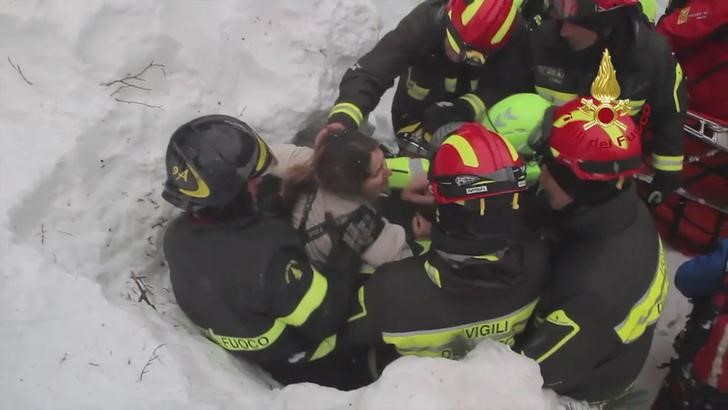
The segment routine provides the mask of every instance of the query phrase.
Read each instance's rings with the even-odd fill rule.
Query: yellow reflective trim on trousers
[[[557,351],[580,331],[580,327],[577,323],[570,319],[564,310],[558,310],[551,313],[545,320],[557,325],[572,328],[572,330],[550,349],[545,353],[535,360],[538,364],[547,359]]]
[[[359,107],[352,103],[348,103],[339,103],[334,106],[331,111],[329,117],[337,113],[343,113],[349,116],[355,123],[357,127],[360,125],[364,117]]]
[[[313,361],[317,360],[326,356],[333,351],[336,346],[337,339],[337,334],[330,336],[321,342],[308,361]]]
[[[411,78],[412,74],[412,67],[409,67],[406,85],[408,93],[412,98],[421,101],[426,98],[430,91],[429,89],[420,86]]]
[[[465,101],[473,108],[474,114],[474,118],[476,121],[485,114],[486,110],[486,106],[482,100],[476,94],[468,93],[458,98]]]
[[[444,85],[447,92],[453,93],[456,91],[457,87],[457,83],[458,79],[456,78],[445,78]]]
[[[479,81],[480,80],[476,79],[470,81],[470,89],[472,92],[476,91],[478,87]]]
[[[497,31],[493,37],[490,42],[493,45],[500,43],[505,37],[508,33],[512,26],[516,16],[517,8],[516,1],[512,1],[511,8],[507,17],[501,26]]]
[[[473,148],[467,140],[461,136],[456,134],[454,134],[444,139],[446,140],[442,143],[442,147],[448,145],[453,147],[458,153],[464,165],[475,168],[479,166],[479,161],[475,153]]]
[[[652,153],[653,161],[653,167],[658,170],[665,171],[678,171],[682,170],[683,166],[684,156],[664,156]]]
[[[679,87],[682,81],[683,77],[683,71],[681,65],[678,63],[676,63],[675,72],[675,80],[673,94],[675,105],[676,112],[680,112],[680,106],[678,93]]]
[[[357,295],[359,304],[361,309],[359,313],[353,315],[346,321],[351,322],[357,320],[367,315],[367,311],[365,303],[365,297],[364,288],[365,287],[361,286],[358,291]]]
[[[535,86],[535,89],[538,94],[549,101],[553,104],[558,105],[562,105],[569,101],[570,101],[577,97],[577,94],[571,93],[562,92],[547,88],[539,86]]]
[[[223,348],[230,351],[257,351],[265,349],[274,343],[278,339],[285,329],[287,325],[279,319],[276,319],[272,327],[267,331],[259,336],[249,337],[238,337],[219,335],[215,334],[212,329],[206,329],[202,332],[205,336]]]
[[[442,287],[439,270],[430,264],[429,261],[425,261],[424,266],[425,271],[430,279],[431,279],[436,286],[440,288]]]
[[[463,26],[467,26],[477,13],[482,6],[485,0],[474,0],[467,5],[463,11],[461,17],[461,21]]]
[[[284,317],[280,318],[284,323],[294,326],[301,326],[308,318],[312,312],[320,306],[326,296],[328,285],[326,278],[312,266],[312,271],[313,275],[311,285],[293,312]]]
[[[669,288],[669,280],[668,276],[664,250],[661,242],[658,238],[659,244],[658,266],[653,279],[647,291],[631,309],[626,318],[618,325],[614,329],[624,344],[630,343],[638,339],[645,331],[647,327],[657,322],[661,313]]]
[[[633,116],[639,113],[644,105],[646,101],[646,100],[642,99],[644,100],[629,100],[628,104],[630,109],[629,116]]]
[[[523,331],[538,301],[535,300],[512,312],[502,316],[481,321],[446,328],[407,332],[383,332],[382,337],[384,342],[395,346],[398,352],[403,355],[411,355],[433,357],[453,357],[453,353],[464,348],[471,349],[479,341],[487,338],[502,342],[511,340],[514,335]]]

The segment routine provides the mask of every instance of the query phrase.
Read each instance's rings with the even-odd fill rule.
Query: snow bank
[[[163,154],[169,136],[179,124],[201,114],[220,113],[242,117],[272,141],[285,141],[331,106],[342,72],[374,44],[383,29],[390,29],[418,0],[289,0],[147,1],[141,0],[57,1],[3,1],[0,10],[0,53],[7,61],[0,70],[0,139],[4,154],[0,160],[0,325],[0,392],[5,408],[112,409],[144,408],[169,409],[272,408],[276,409],[485,408],[545,408],[551,396],[540,393],[540,376],[534,362],[487,343],[462,362],[407,358],[394,363],[376,385],[352,393],[305,384],[277,390],[266,376],[253,367],[238,361],[200,336],[174,303],[159,245],[164,224],[175,212],[159,198],[164,175]],[[383,136],[389,134],[388,105],[385,101],[371,118]],[[143,290],[150,303],[139,300]]]
[[[4,343],[0,359],[0,393],[7,408],[269,408],[327,408],[326,396],[345,409],[351,401],[358,408],[381,408],[380,403],[418,404],[441,403],[455,391],[467,401],[487,391],[478,381],[492,385],[496,367],[466,362],[405,361],[392,368],[378,385],[359,392],[345,393],[310,385],[292,386],[277,393],[266,376],[253,367],[239,362],[201,337],[174,304],[159,245],[164,224],[175,212],[159,199],[163,177],[163,153],[170,133],[181,123],[203,113],[223,113],[240,117],[256,127],[273,142],[287,140],[332,104],[341,73],[376,42],[383,24],[389,29],[415,3],[357,0],[269,1],[174,1],[110,0],[93,2],[77,1],[57,2],[6,2],[0,14],[1,55],[9,57],[0,77],[0,123],[4,154],[0,166],[3,184],[0,190],[0,334]],[[510,387],[492,397],[512,397],[512,387],[534,395],[516,399],[541,403],[539,374],[533,363],[497,348],[483,354],[487,360],[499,359],[499,367],[512,360],[517,365]],[[387,105],[372,120],[387,128]],[[429,389],[446,383],[434,377],[448,376],[449,388]],[[143,289],[154,308],[139,299]],[[461,383],[468,374],[474,375],[469,383]]]

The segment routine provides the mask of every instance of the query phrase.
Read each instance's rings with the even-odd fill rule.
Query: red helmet
[[[515,0],[449,0],[447,7],[447,19],[446,35],[448,43],[452,49],[466,61],[472,64],[484,64],[487,54],[502,48],[507,42],[513,30],[518,10]]]
[[[549,9],[554,16],[558,18],[569,19],[578,19],[599,13],[607,12],[625,6],[635,6],[639,4],[639,0],[550,0]]]
[[[464,123],[449,135],[442,143],[432,159],[429,175],[432,191],[437,204],[444,204],[499,195],[526,190],[525,166],[514,147],[505,139],[478,123]]]
[[[622,110],[617,108],[612,104],[605,104],[592,97],[575,99],[553,111],[551,134],[549,138],[549,149],[555,161],[569,167],[579,180],[609,180],[635,175],[639,170],[642,163],[641,155],[642,151],[640,133],[629,114],[628,105]]]

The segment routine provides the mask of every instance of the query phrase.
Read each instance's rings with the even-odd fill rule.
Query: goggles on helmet
[[[458,56],[462,61],[469,65],[476,66],[484,65],[487,59],[487,54],[471,47],[463,41],[449,18],[447,19],[446,34],[447,42],[450,47]]]
[[[430,181],[437,183],[439,194],[446,198],[451,198],[453,199],[467,197],[473,195],[493,195],[501,193],[520,191],[526,189],[526,182],[525,167],[512,167],[499,170],[490,174],[482,175],[465,174],[455,175],[431,176]]]

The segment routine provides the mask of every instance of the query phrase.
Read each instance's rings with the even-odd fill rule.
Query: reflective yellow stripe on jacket
[[[652,165],[656,170],[667,171],[673,171],[671,172],[681,171],[683,167],[684,156],[680,155],[676,156],[668,156],[660,155],[653,153],[652,155],[653,161]]]
[[[346,102],[342,102],[335,105],[334,106],[329,114],[329,117],[333,116],[334,114],[341,113],[345,114],[353,120],[357,127],[359,127],[364,117],[362,112],[360,108],[354,104]]]
[[[267,331],[260,335],[251,337],[237,337],[221,335],[216,334],[212,329],[205,329],[204,335],[228,351],[257,351],[265,349],[277,341],[288,325],[293,326],[299,326],[303,325],[312,313],[321,305],[327,292],[328,284],[326,278],[319,272],[312,267],[313,273],[311,284],[306,292],[294,310],[287,316],[276,318],[272,326]]]
[[[623,343],[630,343],[638,339],[645,331],[647,327],[657,322],[662,311],[663,305],[667,295],[669,287],[669,281],[664,251],[661,241],[659,241],[659,257],[658,266],[653,279],[649,287],[645,293],[635,305],[631,309],[626,318],[618,325],[614,329],[619,336]]]
[[[447,328],[407,332],[383,332],[383,341],[394,346],[401,355],[411,355],[433,357],[442,357],[451,358],[458,357],[471,349],[478,341],[487,338],[506,343],[511,344],[515,335],[523,331],[538,301],[534,301],[509,314],[496,318]]]
[[[480,97],[475,94],[470,93],[463,95],[459,99],[466,101],[470,105],[473,110],[474,114],[474,120],[479,122],[486,112],[486,106]]]

